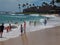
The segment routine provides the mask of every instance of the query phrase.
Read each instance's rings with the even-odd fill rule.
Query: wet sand
[[[0,42],[0,45],[60,45],[60,26],[52,28],[36,31],[34,32],[29,32],[21,35],[18,37],[4,41],[5,42]]]

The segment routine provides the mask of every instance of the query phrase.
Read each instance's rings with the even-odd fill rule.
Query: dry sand
[[[36,31],[34,32],[31,32],[24,34],[21,36],[21,35],[18,37],[4,41],[5,42],[0,42],[0,45],[60,45],[60,26],[52,28]]]

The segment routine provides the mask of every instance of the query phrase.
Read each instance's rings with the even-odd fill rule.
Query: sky
[[[28,3],[33,4],[34,3],[36,5],[40,5],[41,7],[42,2],[45,2],[50,3],[52,1],[50,0],[0,0],[0,11],[19,11],[18,6],[18,4],[24,4],[28,2]]]

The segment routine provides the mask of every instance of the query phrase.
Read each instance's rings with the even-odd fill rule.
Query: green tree
[[[49,3],[52,4],[54,6],[55,1],[53,0]]]
[[[44,3],[43,1],[42,6],[48,6],[49,4],[45,2]]]
[[[35,6],[34,2],[33,5],[32,3],[33,7]]]
[[[31,6],[31,5],[32,4],[28,5]]]
[[[21,8],[20,6],[22,5],[18,4],[19,10],[20,11],[21,11],[20,7]]]
[[[23,6],[22,4],[23,10],[24,10],[26,6],[24,3]]]
[[[26,7],[29,8],[29,3],[26,3]]]
[[[60,3],[60,0],[56,0],[57,3]]]

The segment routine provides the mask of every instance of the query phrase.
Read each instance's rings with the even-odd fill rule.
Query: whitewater
[[[60,26],[60,17],[57,17],[53,15],[50,16],[50,15],[47,16],[47,14],[46,17],[50,17],[49,18],[49,20],[47,20],[47,24],[45,26],[42,20],[43,20],[45,19],[40,19],[40,20],[36,22],[36,26],[35,27],[33,21],[30,26],[29,24],[29,21],[26,21],[26,34],[28,32],[39,31],[37,30],[42,30],[46,28],[52,28],[58,26]],[[10,39],[13,38],[19,37],[21,34],[20,29],[20,25],[25,23],[22,23],[18,24],[11,24],[13,25],[17,27],[17,28],[10,29],[13,30],[7,33],[5,29],[3,33],[3,38],[0,38],[0,41],[5,41]],[[9,26],[7,25],[9,24],[4,24],[5,27]],[[45,16],[46,15],[43,15],[44,16]]]

